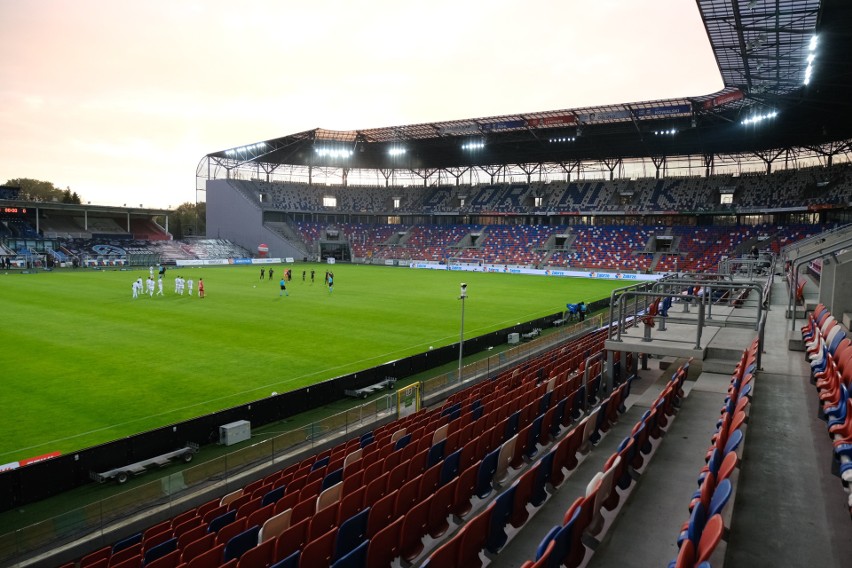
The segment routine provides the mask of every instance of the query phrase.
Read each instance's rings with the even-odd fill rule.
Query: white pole
[[[461,283],[460,288],[460,294],[459,298],[461,301],[461,322],[460,333],[459,352],[458,375],[458,381],[461,382],[462,378],[463,343],[464,333],[464,312],[467,286],[465,283]]]

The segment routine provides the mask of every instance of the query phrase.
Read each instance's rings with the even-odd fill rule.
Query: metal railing
[[[726,325],[738,324],[747,325],[757,330],[763,318],[766,294],[771,278],[771,272],[763,284],[752,280],[736,281],[729,275],[710,274],[700,279],[673,277],[665,278],[652,283],[644,283],[614,290],[611,295],[611,303],[608,340],[622,341],[622,334],[637,317],[650,318],[661,323],[659,330],[664,331],[666,322],[695,324],[694,349],[702,349],[701,342],[703,330],[713,319],[713,306],[723,302],[730,306],[741,300],[735,293],[744,290],[756,291],[759,299],[755,302],[757,310],[756,316],[749,313],[726,315]],[[683,313],[689,313],[691,306],[698,309],[697,318],[680,317],[670,314],[652,313],[651,307],[654,302],[666,298],[676,299],[680,301]],[[644,341],[662,340],[650,336],[650,326],[647,326]],[[702,291],[699,295],[691,292],[696,287],[701,287]],[[684,338],[680,337],[676,340],[668,339],[664,341],[684,342]],[[717,297],[725,298],[721,302]]]

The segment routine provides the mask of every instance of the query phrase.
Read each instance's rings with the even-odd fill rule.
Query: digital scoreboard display
[[[3,214],[14,215],[24,215],[28,212],[26,208],[16,207],[2,207],[0,210]]]

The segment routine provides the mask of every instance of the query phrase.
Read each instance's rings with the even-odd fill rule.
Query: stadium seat
[[[114,551],[109,560],[109,566],[111,567],[123,562],[126,560],[138,557],[141,562],[142,555],[141,532],[140,534],[139,542],[126,546],[117,552]]]
[[[504,529],[509,522],[512,515],[515,504],[515,497],[516,485],[513,484],[499,494],[493,502],[493,507],[491,512],[487,538],[485,547],[491,552],[496,554],[505,544],[507,540],[507,535]]]
[[[275,558],[286,558],[296,552],[301,551],[307,541],[308,537],[309,519],[304,520],[289,527],[281,533],[275,541],[276,545]]]
[[[365,509],[364,499],[366,494],[366,489],[363,485],[348,493],[344,492],[338,507],[338,512],[337,521],[339,525],[357,513]]]
[[[317,537],[309,540],[302,549],[300,557],[300,566],[308,567],[319,566],[330,566],[334,552],[334,545],[338,530],[336,527]]]
[[[180,559],[184,562],[188,562],[197,556],[215,546],[216,533],[207,533],[202,536],[194,540],[181,545],[182,554]]]
[[[400,517],[395,520],[387,524],[373,535],[369,540],[366,568],[389,568],[393,560],[400,556],[400,546],[404,517]]]
[[[444,535],[449,528],[449,518],[453,508],[456,489],[459,477],[455,477],[451,480],[437,489],[432,499],[429,515],[429,533],[432,538],[438,538]]]
[[[238,564],[238,568],[265,568],[274,562],[276,544],[275,540],[267,540],[245,551],[241,557]]]
[[[208,532],[215,533],[219,531],[222,528],[232,523],[236,518],[237,510],[232,510],[224,513],[211,520],[208,526]]]
[[[571,541],[566,555],[563,560],[563,564],[570,568],[574,568],[582,564],[586,555],[586,549],[581,537],[586,531],[594,516],[593,504],[594,496],[584,496],[576,499],[566,513],[563,519],[563,526],[568,524],[573,519],[574,524],[571,533]]]
[[[400,555],[404,561],[410,563],[421,554],[423,547],[422,539],[428,533],[429,513],[433,496],[430,494],[415,504],[405,513],[400,538]]]
[[[220,529],[216,534],[216,544],[226,544],[234,536],[244,531],[247,527],[247,519],[243,518],[244,519],[238,519]]]
[[[529,517],[529,512],[526,505],[531,501],[535,487],[536,479],[538,475],[538,466],[534,465],[526,471],[514,482],[513,486],[515,490],[515,497],[510,518],[510,521],[513,527],[518,528],[522,527],[526,522]]]
[[[496,469],[495,473],[493,477],[493,482],[498,485],[503,483],[508,476],[510,463],[515,453],[515,449],[518,437],[518,434],[515,434],[501,445],[497,460]]]
[[[208,549],[187,562],[186,568],[218,568],[222,563],[223,553],[225,546],[224,544],[220,544]]]
[[[331,566],[331,568],[362,568],[366,566],[369,543],[368,541],[364,541],[359,545],[344,556],[336,560]]]
[[[485,456],[480,463],[477,474],[477,479],[475,493],[480,499],[484,499],[488,497],[492,491],[492,487],[491,483],[496,471],[500,450],[499,448],[492,451]]]
[[[332,528],[337,526],[338,508],[329,506],[321,510],[317,511],[309,518],[310,523],[308,535],[310,541],[326,533]]]
[[[485,509],[471,519],[468,523],[464,525],[455,538],[460,538],[460,545],[458,565],[467,568],[479,568],[483,565],[480,553],[486,545],[490,523],[490,519],[494,506],[494,502],[491,502]]]
[[[177,538],[172,538],[161,543],[155,545],[145,550],[144,555],[144,564],[147,565],[160,558],[168,554],[178,550],[178,542]]]
[[[115,554],[133,546],[137,544],[141,544],[143,537],[143,533],[139,532],[121,540],[115,543],[112,547],[112,552],[110,558],[116,555]]]
[[[255,525],[232,537],[225,546],[223,553],[223,559],[226,562],[232,559],[239,559],[248,550],[256,546],[258,542],[258,534],[260,530],[259,526]]]
[[[444,568],[457,566],[461,566],[458,562],[461,541],[460,538],[454,537],[446,541],[433,551],[426,561],[421,566],[421,568]]]
[[[444,460],[441,465],[439,481],[439,486],[444,486],[459,475],[461,464],[461,459],[462,449],[459,449],[448,455]]]
[[[368,516],[367,538],[373,539],[376,533],[380,531],[383,527],[386,527],[391,520],[394,519],[395,507],[398,491],[394,491],[380,499],[371,505],[370,512]]]
[[[354,549],[367,539],[367,523],[369,515],[369,509],[364,509],[342,522],[339,526],[333,559],[338,560]]]
[[[301,551],[297,550],[288,556],[277,562],[268,568],[300,568],[300,552]]]
[[[696,551],[695,563],[699,564],[708,560],[715,550],[716,547],[721,540],[725,528],[721,514],[716,514],[709,519],[703,529]]]

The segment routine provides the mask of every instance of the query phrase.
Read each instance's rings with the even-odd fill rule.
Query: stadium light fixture
[[[745,125],[756,124],[777,117],[778,111],[774,110],[764,114],[753,115],[743,120],[741,124]]]
[[[260,142],[253,144],[226,150],[225,153],[228,156],[232,156],[240,154],[245,154],[266,148],[266,142]]]
[[[475,141],[470,141],[462,144],[461,149],[468,151],[473,151],[483,149],[485,146],[485,142],[482,140]]]
[[[328,157],[334,159],[346,159],[354,155],[354,151],[351,149],[346,149],[321,147],[317,147],[315,150],[319,157]]]
[[[407,149],[403,147],[395,147],[397,146],[389,148],[388,153],[389,155],[393,157],[403,155],[407,152]]]
[[[658,136],[673,136],[677,134],[678,133],[677,129],[671,128],[672,129],[654,131],[654,134]]]
[[[561,143],[574,142],[576,139],[576,137],[559,137],[555,138],[551,138],[549,139],[549,143]]]
[[[813,66],[816,56],[815,52],[817,44],[817,36],[815,35],[811,37],[808,48],[809,52],[806,59],[807,65],[803,82],[804,85],[808,85],[810,81],[813,71]]]

